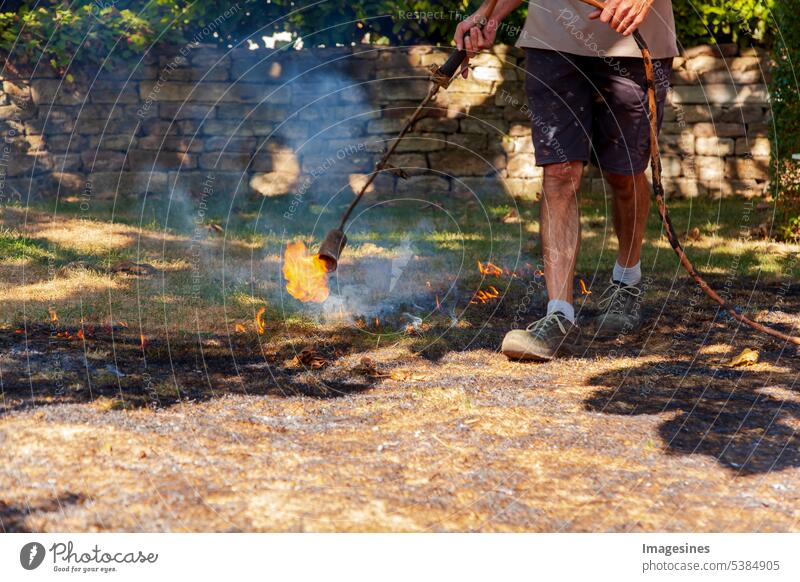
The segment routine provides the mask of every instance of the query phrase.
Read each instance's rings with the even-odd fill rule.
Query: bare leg
[[[650,188],[644,173],[631,176],[618,174],[606,173],[605,176],[613,191],[614,226],[619,245],[617,261],[621,267],[632,267],[640,261],[642,243],[650,207]]]
[[[566,301],[571,304],[573,299],[573,285],[574,271],[580,244],[580,226],[578,200],[578,191],[583,168],[583,162],[566,162],[544,166],[543,194],[540,219],[541,237],[545,277],[549,299]]]

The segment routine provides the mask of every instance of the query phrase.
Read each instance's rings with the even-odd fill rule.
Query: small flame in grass
[[[262,306],[258,311],[255,317],[255,322],[258,333],[262,336],[266,331],[266,323],[264,317],[267,308]]]
[[[284,259],[283,274],[287,281],[286,289],[290,295],[303,302],[323,302],[329,297],[329,291],[327,277],[327,270],[325,262],[316,255],[309,255],[305,244],[300,241],[287,245]]]
[[[79,329],[76,334],[76,337],[81,340],[83,340],[85,339],[85,335],[84,334],[83,329]]]
[[[591,295],[592,291],[587,288],[585,281],[581,278],[579,278],[579,284],[582,296],[583,295]]]
[[[49,308],[48,310],[51,322],[58,322],[59,320],[56,310],[52,308]]]
[[[488,262],[484,265],[481,261],[477,261],[478,268],[481,275],[492,276],[499,276],[503,275],[503,270],[499,267],[490,262]]]
[[[144,334],[140,333],[140,344],[142,349],[145,349],[148,343],[146,338]]]
[[[499,297],[499,291],[495,287],[490,285],[486,290],[478,290],[473,298],[470,302],[472,304],[485,304]]]
[[[534,273],[535,276],[544,276],[544,271],[540,269],[537,269]]]
[[[246,329],[244,325],[240,323],[236,323],[238,324],[235,324],[235,331],[238,333],[245,333],[246,331]]]

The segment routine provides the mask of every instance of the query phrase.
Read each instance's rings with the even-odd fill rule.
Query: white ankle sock
[[[612,280],[620,282],[626,285],[635,285],[641,281],[641,260],[636,265],[629,267],[622,267],[617,260],[613,269]]]
[[[562,313],[570,322],[575,323],[575,313],[572,304],[562,300],[549,300],[547,306],[547,315],[549,315],[556,311]]]

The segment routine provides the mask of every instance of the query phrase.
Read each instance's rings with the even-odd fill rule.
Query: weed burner
[[[388,160],[395,151],[398,144],[421,117],[425,108],[435,97],[440,90],[447,88],[467,56],[467,52],[463,49],[454,51],[443,65],[439,66],[434,64],[429,67],[430,73],[430,84],[427,95],[409,118],[386,152],[378,162],[343,215],[339,227],[328,232],[319,249],[318,256],[324,261],[328,271],[333,273],[337,268],[340,255],[346,244],[347,238],[344,233],[345,227],[350,215],[378,174],[382,172],[388,172],[405,179],[409,176],[401,169],[389,164]],[[496,4],[496,0],[488,3],[481,25],[484,24],[492,13]]]

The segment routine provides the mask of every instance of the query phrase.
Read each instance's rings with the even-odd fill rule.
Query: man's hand
[[[617,31],[626,36],[632,34],[641,24],[649,13],[653,0],[607,0],[604,9],[594,11],[588,18],[595,19],[599,18],[602,22],[607,23]]]
[[[491,48],[495,41],[499,22],[491,17],[487,21],[484,15],[479,10],[465,19],[457,26],[454,37],[456,45],[459,50],[463,49],[467,51],[467,56],[462,65],[461,73],[464,78],[468,77],[468,67],[469,59],[474,56],[480,51],[486,49]],[[483,22],[483,29],[479,26]]]

